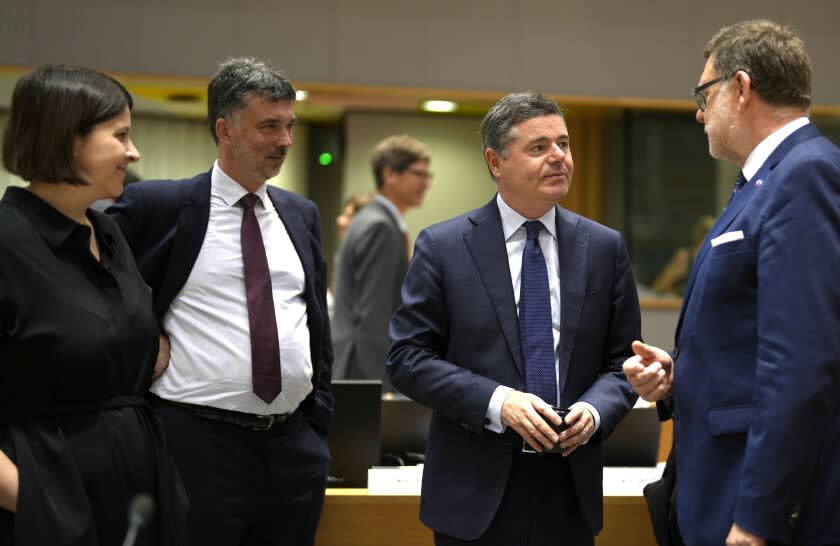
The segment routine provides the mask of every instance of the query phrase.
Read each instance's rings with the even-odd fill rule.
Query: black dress
[[[0,543],[20,545],[60,545],[109,546],[122,544],[128,525],[128,508],[135,494],[149,492],[157,506],[154,521],[139,534],[137,545],[185,545],[187,499],[165,446],[160,425],[144,401],[158,349],[158,329],[153,313],[150,289],[143,282],[126,243],[114,221],[101,213],[87,211],[96,232],[101,261],[96,262],[89,249],[90,229],[74,222],[25,189],[10,187],[0,202],[0,448],[19,467],[20,483],[16,515],[0,509]]]

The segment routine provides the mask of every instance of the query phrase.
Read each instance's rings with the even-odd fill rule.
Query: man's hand
[[[545,449],[552,449],[558,440],[558,436],[548,424],[546,419],[560,426],[563,422],[559,415],[544,401],[536,395],[513,390],[506,396],[501,409],[501,419],[503,423],[512,428],[537,452],[541,452]]]
[[[737,523],[733,523],[729,533],[725,542],[726,546],[766,546],[766,540],[747,531],[740,527]]]
[[[563,450],[562,454],[565,458],[587,441],[594,434],[595,423],[594,418],[588,409],[584,406],[573,407],[565,419],[568,428],[559,435],[560,445]]]
[[[674,363],[669,354],[660,348],[648,345],[639,341],[634,341],[631,348],[636,355],[623,362],[623,370],[631,386],[640,397],[649,402],[654,402],[660,400],[670,394],[672,388]]]
[[[159,343],[159,350],[153,371],[152,378],[153,381],[160,377],[168,365],[170,360],[170,344],[167,336],[163,334],[160,334]]]

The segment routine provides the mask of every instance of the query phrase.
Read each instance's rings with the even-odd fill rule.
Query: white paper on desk
[[[603,492],[605,496],[642,496],[644,486],[661,478],[664,466],[664,464],[660,465],[647,467],[604,467],[603,478]]]
[[[421,488],[423,465],[392,467],[373,467],[368,470],[368,495],[420,495]]]
[[[720,245],[744,239],[744,235],[742,230],[733,231],[721,234],[720,236],[716,237],[711,240],[711,246],[716,247]]]

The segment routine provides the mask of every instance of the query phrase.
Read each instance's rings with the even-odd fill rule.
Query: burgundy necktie
[[[248,315],[250,330],[253,392],[268,404],[276,398],[282,389],[279,344],[270,273],[261,231],[253,209],[259,200],[257,195],[250,193],[241,198],[244,209],[240,232]]]

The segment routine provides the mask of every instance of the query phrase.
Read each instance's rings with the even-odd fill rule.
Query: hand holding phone
[[[565,418],[571,410],[567,408],[559,408],[552,406],[551,409],[560,417],[562,421],[560,425],[558,425],[549,420],[544,418],[547,424],[558,434],[565,430],[568,426],[565,422]],[[561,454],[563,450],[560,446],[559,440],[551,449],[546,449],[541,453],[550,453]],[[539,453],[531,447],[527,442],[523,441],[522,451],[525,453]]]

